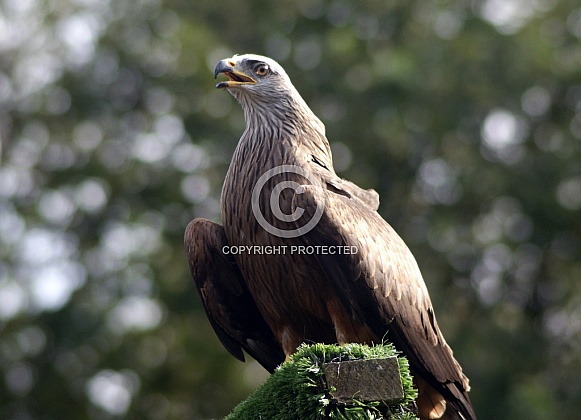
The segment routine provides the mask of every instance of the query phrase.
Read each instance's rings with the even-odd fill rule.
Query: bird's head
[[[287,127],[291,125],[314,128],[319,133],[324,136],[325,130],[323,123],[315,116],[295,88],[282,66],[272,59],[264,56],[252,54],[244,54],[221,60],[216,66],[214,72],[215,79],[222,73],[228,79],[220,82],[215,86],[220,89],[227,89],[242,105],[248,127],[266,126],[271,127]]]
[[[234,55],[233,57],[222,60],[216,65],[214,72],[215,79],[221,74],[224,74],[228,80],[219,82],[216,86],[218,88],[226,88],[234,96],[239,100],[244,99],[254,99],[260,102],[275,102],[296,92],[288,76],[282,67],[273,59],[263,56],[252,54],[247,54],[243,55]]]

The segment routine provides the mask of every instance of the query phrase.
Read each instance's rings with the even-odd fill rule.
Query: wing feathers
[[[323,216],[315,228],[303,237],[309,245],[328,245],[356,247],[358,251],[356,255],[317,255],[317,259],[329,280],[333,285],[341,301],[369,326],[378,337],[387,336],[408,358],[413,370],[447,399],[451,400],[452,411],[456,409],[469,420],[475,416],[467,395],[468,381],[445,341],[437,325],[429,296],[416,261],[403,241],[379,214],[357,200],[313,186],[304,186],[302,194],[296,194],[293,203],[293,210],[298,207],[305,209],[305,214],[312,215],[318,204],[325,204]]]
[[[190,270],[209,320],[218,337],[226,349],[239,360],[244,361],[243,349],[271,372],[284,360],[284,353],[259,311],[234,260],[223,253],[223,247],[228,245],[222,226],[205,219],[195,219],[187,227],[184,239]]]

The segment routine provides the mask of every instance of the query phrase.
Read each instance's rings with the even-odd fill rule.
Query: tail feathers
[[[446,411],[447,402],[442,395],[421,378],[416,378],[416,384],[418,388],[418,396],[417,401],[418,413],[421,420],[434,420],[443,418]]]
[[[456,383],[450,383],[447,387],[451,394],[452,398],[448,398],[448,410],[442,420],[453,419],[476,420],[476,416],[470,400],[467,393],[459,388]]]
[[[469,399],[466,394],[462,392],[453,384],[448,385],[451,394],[447,400],[442,394],[421,378],[416,377],[415,379],[418,390],[418,396],[417,401],[418,413],[421,420],[475,420],[476,416],[474,412]]]

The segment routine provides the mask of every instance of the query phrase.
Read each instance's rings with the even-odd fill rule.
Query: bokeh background
[[[473,402],[480,419],[578,419],[581,405],[581,10],[577,0],[344,0],[218,1],[0,0],[0,419],[200,419],[221,417],[265,379],[267,373],[255,362],[239,363],[221,347],[206,319],[189,275],[181,240],[185,226],[195,216],[219,220],[219,193],[231,155],[244,127],[242,112],[230,94],[215,89],[211,71],[218,60],[236,53],[254,52],[271,56],[282,63],[306,100],[325,123],[340,175],[381,193],[381,212],[413,249],[431,293],[441,327],[471,380]]]

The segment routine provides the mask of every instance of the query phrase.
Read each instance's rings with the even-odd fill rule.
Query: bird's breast
[[[306,165],[286,149],[262,150],[256,154],[239,146],[234,155],[222,191],[222,218],[229,245],[235,250],[235,259],[259,307],[266,318],[282,319],[294,317],[296,323],[310,324],[313,318],[328,318],[325,308],[325,300],[331,293],[330,287],[313,254],[309,253],[300,237],[284,237],[284,232],[295,230],[298,213],[293,214],[292,200],[298,186],[317,182],[308,178]]]

